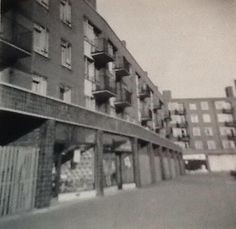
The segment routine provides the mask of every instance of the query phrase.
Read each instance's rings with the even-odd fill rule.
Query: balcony
[[[101,38],[97,38],[99,39],[95,39],[95,42],[94,49],[91,54],[94,60],[95,60],[95,64],[98,66],[103,66],[109,62],[114,61],[114,51],[112,46],[108,41],[107,39]]]
[[[236,126],[234,121],[225,121],[224,125],[225,123],[225,126],[230,127],[235,127]]]
[[[150,93],[151,95],[150,90],[148,87],[149,86],[141,86],[143,87],[139,88],[139,98],[142,100],[148,97],[150,97]]]
[[[235,141],[236,139],[236,134],[235,133],[231,133],[227,135],[228,140],[232,140]]]
[[[231,108],[223,108],[222,111],[222,113],[227,114],[232,114],[233,113],[233,109]]]
[[[176,127],[179,128],[187,128],[188,127],[188,123],[185,121],[183,122],[176,123]]]
[[[169,111],[164,111],[164,120],[171,120],[171,112]]]
[[[162,120],[156,120],[155,123],[155,130],[159,130],[163,128],[164,126],[164,124]]]
[[[149,109],[143,109],[141,112],[141,122],[145,122],[153,120],[152,119],[152,111]]]
[[[14,20],[10,19],[11,18],[2,17],[1,25],[0,40],[0,62],[1,66],[10,64],[19,58],[23,58],[31,55],[32,49],[32,31],[19,24]]]
[[[187,135],[179,135],[177,138],[178,141],[189,142],[190,140],[190,136],[186,134]]]
[[[127,90],[128,89],[122,88],[121,89],[117,91],[118,97],[116,99],[114,103],[115,106],[120,109],[124,109],[124,108],[132,105],[132,93]]]
[[[105,71],[101,71],[99,77],[99,81],[96,82],[96,86],[92,93],[97,101],[102,102],[104,102],[108,100],[109,98],[117,96],[116,95],[116,84],[114,78],[111,73],[107,70],[103,70]]]
[[[130,75],[130,65],[127,60],[123,57],[118,56],[116,59],[115,66],[115,70],[114,68],[116,75],[116,76],[119,80],[122,77]]]
[[[160,102],[155,102],[154,100],[153,109],[155,111],[157,111],[162,109],[162,105],[164,105]]]
[[[186,110],[184,109],[175,109],[174,112],[175,115],[185,115],[186,114]]]

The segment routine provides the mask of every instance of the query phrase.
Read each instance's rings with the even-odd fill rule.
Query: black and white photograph
[[[0,229],[236,229],[236,0],[28,0],[0,0]]]

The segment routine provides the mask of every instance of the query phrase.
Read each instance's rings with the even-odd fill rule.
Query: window
[[[193,130],[193,136],[201,136],[201,132],[199,127],[193,127],[192,132]]]
[[[114,103],[116,99],[115,97],[111,97],[109,100],[110,106],[110,115],[114,117],[116,117],[116,109]]]
[[[184,123],[186,121],[185,116],[179,115],[172,115],[171,117],[171,121],[169,121],[173,124],[180,123]]]
[[[232,122],[233,120],[233,116],[230,114],[217,114],[218,122]]]
[[[49,45],[49,34],[47,29],[43,27],[36,24],[34,24],[33,42],[34,51],[46,57],[48,57]]]
[[[220,127],[220,134],[223,136],[232,135],[230,136],[235,136],[236,134],[236,132],[235,128],[231,127]]]
[[[49,8],[49,0],[37,0],[38,3],[47,9]]]
[[[195,148],[198,149],[203,149],[203,145],[202,141],[195,141]]]
[[[204,130],[205,135],[208,136],[213,136],[213,131],[211,127],[205,127]]]
[[[34,92],[42,95],[46,95],[47,93],[47,82],[45,78],[38,76],[34,76],[32,80],[32,91]]]
[[[227,109],[231,109],[232,108],[230,103],[222,100],[223,101],[215,101],[215,106],[217,110]]]
[[[85,78],[89,80],[94,82],[95,80],[95,67],[94,62],[90,60],[91,59],[85,57],[84,59],[85,63]]]
[[[202,101],[201,104],[201,109],[204,110],[208,110],[209,109],[209,105],[208,102],[204,101]]]
[[[224,149],[234,149],[235,147],[235,142],[230,140],[222,140],[222,144]]]
[[[210,140],[208,141],[207,142],[207,146],[209,150],[212,150],[216,149],[216,145],[215,141],[211,140]]]
[[[68,103],[72,102],[71,101],[71,88],[67,87],[62,85],[62,86],[59,87],[59,99],[60,99]]]
[[[71,44],[68,42],[67,41],[61,40],[61,59],[62,65],[66,67],[67,68],[71,69]]]
[[[184,149],[190,148],[189,147],[189,143],[185,142],[173,142],[178,145]]]
[[[199,121],[198,115],[196,114],[192,114],[191,117],[191,122],[194,123],[198,123]]]
[[[190,103],[189,105],[189,109],[192,110],[197,110],[197,105],[194,103]]]
[[[203,120],[206,124],[207,123],[211,122],[211,118],[209,114],[203,114]]]
[[[186,136],[187,134],[187,133],[186,129],[182,128],[183,129],[179,128],[172,128],[173,136],[175,137]]]
[[[61,0],[60,5],[60,17],[61,21],[68,25],[69,26],[71,26],[71,4],[69,0]]]

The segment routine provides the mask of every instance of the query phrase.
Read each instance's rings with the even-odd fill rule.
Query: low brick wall
[[[92,111],[86,109],[82,107],[70,104],[65,103],[61,101],[51,98],[38,95],[26,90],[18,88],[8,84],[0,83],[0,110],[11,110],[15,112],[23,113],[24,112],[34,116],[42,116],[42,118],[53,119],[64,122],[69,122],[73,124],[90,127],[90,128],[103,130],[106,132],[110,132],[132,137],[135,137],[166,148],[176,151],[181,152],[181,148],[170,141],[166,139],[162,138],[158,135],[149,131],[142,127],[132,123],[115,118],[111,117],[107,115]]]

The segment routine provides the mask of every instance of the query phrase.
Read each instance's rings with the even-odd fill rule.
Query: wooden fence
[[[36,183],[38,167],[38,157],[39,151],[37,148],[29,147],[10,147],[0,147],[0,217],[15,214],[32,209],[34,207],[34,203],[36,190]]]

